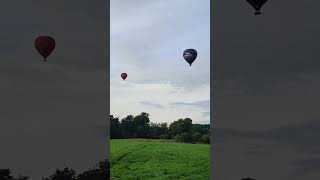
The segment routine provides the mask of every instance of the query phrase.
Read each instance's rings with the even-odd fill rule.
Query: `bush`
[[[193,132],[192,138],[193,142],[201,142],[201,137],[202,137],[200,133],[199,132],[195,132],[194,134]]]
[[[191,133],[183,133],[176,135],[175,139],[176,141],[177,142],[192,142],[192,137]]]
[[[202,143],[210,144],[210,139],[209,134],[204,134],[206,135],[202,135],[201,140]]]
[[[175,136],[175,141],[178,142],[182,142],[182,139],[180,134],[179,134]]]
[[[160,134],[160,139],[169,139],[169,136],[166,134],[162,134],[161,136]]]

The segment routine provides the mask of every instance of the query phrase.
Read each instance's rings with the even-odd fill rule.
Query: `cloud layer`
[[[151,121],[160,121],[171,122],[178,119],[187,116],[191,118],[196,122],[204,121],[209,124],[209,117],[202,118],[201,111],[209,111],[209,106],[204,109],[198,110],[190,110],[190,108],[181,106],[172,107],[174,102],[195,102],[204,99],[209,99],[210,63],[210,27],[209,23],[210,17],[209,0],[204,0],[197,2],[191,0],[183,1],[179,0],[151,1],[141,0],[133,4],[129,1],[111,1],[111,56],[110,54],[111,62],[111,112],[117,116],[124,116],[129,113],[138,114],[142,111],[148,111],[151,115]],[[191,68],[182,56],[184,49],[193,48],[198,51],[198,57]],[[129,74],[125,82],[121,82],[120,75],[123,71]],[[185,11],[192,6],[193,11]]]

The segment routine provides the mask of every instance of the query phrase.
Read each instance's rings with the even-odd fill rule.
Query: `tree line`
[[[76,173],[74,170],[67,167],[61,170],[60,169],[56,169],[55,173],[52,175],[48,177],[43,177],[42,180],[103,180],[110,179],[110,166],[109,161],[107,158],[106,160],[99,162],[96,167],[88,170],[78,175]],[[0,169],[0,180],[29,180],[29,177],[20,175],[17,177],[13,177],[12,172],[10,169]]]
[[[209,129],[210,131],[210,125],[206,124],[207,125],[197,124],[192,124],[192,119],[189,118],[179,119],[169,124],[165,123],[151,123],[149,117],[149,113],[143,112],[137,116],[129,115],[122,119],[121,120],[117,117],[110,115],[110,139],[124,139],[135,138],[158,139],[169,139],[177,141],[175,142],[198,143],[204,143],[209,144],[210,142]]]

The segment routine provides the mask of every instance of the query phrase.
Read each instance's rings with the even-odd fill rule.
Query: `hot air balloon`
[[[257,11],[253,14],[257,15],[261,14],[260,10],[263,5],[268,1],[266,0],[247,0],[247,2]]]
[[[121,77],[124,81],[127,77],[127,73],[121,73]]]
[[[184,59],[191,65],[195,60],[197,57],[197,51],[193,49],[186,49],[183,54]]]
[[[52,52],[55,48],[55,43],[56,45],[54,38],[53,38],[49,36],[40,36],[35,39],[34,44],[35,48],[44,59],[45,62],[47,58]]]

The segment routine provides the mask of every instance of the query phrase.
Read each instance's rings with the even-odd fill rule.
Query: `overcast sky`
[[[254,10],[245,0],[237,1],[226,0],[222,1],[214,1],[212,10],[213,44],[214,74],[216,78],[216,114],[214,148],[214,162],[213,174],[216,179],[230,180],[250,176],[260,180],[277,180],[286,179],[290,180],[313,179],[319,179],[320,157],[320,145],[319,141],[320,117],[319,109],[320,91],[320,76],[319,71],[320,63],[319,38],[320,23],[315,23],[316,18],[320,15],[318,9],[320,2],[310,0],[300,1],[296,0],[268,1],[262,9],[262,14],[258,16],[253,16]]]
[[[136,115],[142,112],[148,112],[152,122],[171,122],[180,118],[184,118],[188,117],[193,119],[193,123],[209,123],[210,94],[210,13],[209,0],[202,0],[198,1],[192,0],[138,0],[134,1],[128,0],[111,0],[111,29],[110,40],[111,51],[110,58],[111,98],[110,102],[111,108],[111,114],[122,118],[130,114]],[[195,48],[198,52],[198,57],[191,67],[182,57],[183,51],[189,48]],[[129,75],[124,82],[119,75],[124,71]]]
[[[79,172],[88,169],[107,156],[106,143],[106,104],[106,66],[107,28],[106,5],[105,0],[99,0],[90,2],[78,0],[63,1],[59,0],[51,1],[41,1],[37,0],[23,1],[14,0],[1,3],[0,14],[1,27],[0,40],[0,81],[1,85],[0,92],[1,96],[0,107],[0,168],[11,168],[14,172],[30,176],[34,179],[39,179],[54,172],[55,168],[62,168],[67,166]],[[44,64],[40,55],[34,49],[34,39],[40,35],[50,35],[56,39],[56,48]]]

